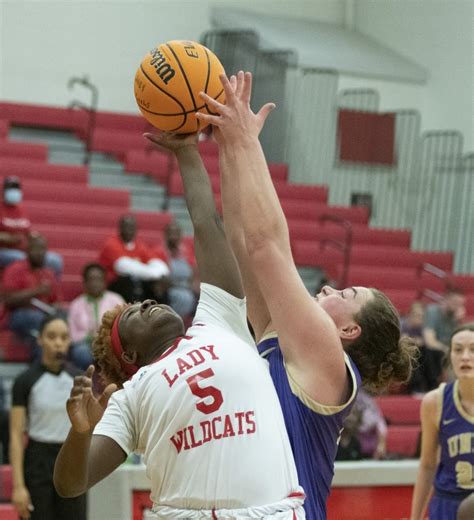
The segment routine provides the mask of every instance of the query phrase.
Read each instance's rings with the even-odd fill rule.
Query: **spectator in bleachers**
[[[422,400],[421,409],[421,418],[422,434],[420,463],[412,501],[411,520],[420,520],[425,519],[424,512],[429,500],[429,520],[456,520],[458,508],[463,500],[471,494],[474,484],[473,474],[474,460],[474,451],[472,445],[474,426],[474,323],[461,326],[454,330],[449,341],[449,360],[456,378],[453,382],[441,384],[438,388],[427,393]]]
[[[426,390],[432,390],[438,386],[443,370],[443,360],[449,349],[449,340],[454,330],[461,324],[465,317],[465,297],[461,290],[456,288],[450,288],[445,293],[440,302],[427,305],[425,309],[425,316],[423,330],[423,336],[425,347],[425,357],[424,362],[426,366],[425,370],[427,374],[429,387]]]
[[[125,215],[119,221],[119,233],[107,239],[102,249],[99,262],[105,268],[108,282],[108,289],[121,295],[127,303],[147,299],[153,299],[160,303],[169,303],[167,292],[169,269],[164,261],[154,256],[150,247],[136,236],[137,230],[136,218],[132,215]]]
[[[60,299],[59,284],[53,271],[45,265],[45,258],[47,250],[47,243],[45,238],[38,234],[30,234],[27,242],[26,259],[15,261],[6,268],[3,274],[3,294],[4,302],[7,312],[7,319],[8,327],[32,346],[32,354],[35,355],[36,345],[36,338],[40,325],[46,314],[52,314],[58,311],[53,307]]]
[[[2,378],[0,376],[0,464],[7,464],[9,460],[8,452],[9,442],[9,415],[7,409],[6,399],[5,394],[5,390]]]
[[[411,337],[419,348],[419,355],[418,362],[413,371],[412,376],[408,384],[408,389],[410,393],[424,393],[433,388],[429,373],[430,365],[426,360],[426,349],[424,345],[423,331],[424,321],[424,306],[422,302],[416,301],[411,304],[409,313],[401,319],[401,333],[405,336]]]
[[[0,268],[5,267],[14,261],[25,259],[25,249],[28,235],[31,233],[31,223],[24,209],[21,204],[22,196],[21,182],[19,178],[15,176],[9,176],[4,179],[3,184],[3,193],[2,202],[0,206]],[[45,261],[46,265],[54,271],[57,277],[60,277],[63,269],[63,258],[57,253],[48,250]]]
[[[182,241],[182,230],[178,223],[172,222],[165,228],[165,247],[156,250],[156,254],[166,262],[170,270],[169,281],[170,285],[168,291],[170,306],[184,319],[190,317],[194,312],[196,306],[199,283],[195,266],[195,259],[193,251]]]
[[[387,424],[375,400],[362,388],[357,395],[353,408],[347,417],[344,422],[344,430],[341,437],[341,444],[347,435],[354,438],[350,441],[346,440],[346,446],[357,446],[359,458],[370,458],[381,459],[385,458],[386,448]],[[348,458],[344,459],[341,456],[339,448],[337,460],[355,460]],[[344,433],[347,428],[348,432]],[[344,447],[342,447],[344,455]]]
[[[83,270],[83,283],[84,293],[73,300],[69,308],[68,319],[72,344],[70,355],[72,362],[81,369],[86,370],[89,365],[94,363],[92,352],[92,341],[94,336],[100,325],[103,314],[117,305],[125,303],[123,299],[119,294],[106,290],[105,269],[100,264],[94,263],[90,263],[85,266]]]
[[[10,415],[10,457],[13,473],[13,484],[12,501],[20,516],[32,520],[86,520],[86,499],[84,495],[71,499],[64,499],[56,493],[53,483],[54,464],[58,453],[69,431],[69,421],[65,405],[70,395],[74,377],[82,374],[79,370],[66,362],[70,341],[67,323],[61,318],[53,316],[45,319],[41,324],[38,341],[41,348],[41,358],[15,379],[12,394],[12,407]],[[25,450],[25,429],[28,435],[28,443]]]

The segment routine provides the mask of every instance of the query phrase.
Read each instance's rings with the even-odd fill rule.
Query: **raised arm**
[[[238,179],[238,187],[242,209],[240,213],[250,263],[264,297],[280,339],[280,344],[289,370],[294,378],[312,398],[327,404],[342,404],[347,396],[348,380],[341,341],[334,323],[328,314],[315,302],[306,289],[296,269],[291,252],[288,227],[280,204],[269,174],[264,154],[258,139],[261,128],[273,105],[268,103],[256,115],[250,110],[251,73],[239,73],[235,90],[225,76],[221,77],[226,95],[226,105],[221,104],[202,93],[203,98],[218,116],[197,114],[198,117],[217,126],[220,132],[220,153],[227,164],[222,174],[229,178],[228,187],[233,185],[232,179]]]
[[[221,192],[224,222],[227,238],[237,259],[247,301],[247,313],[257,341],[271,328],[271,316],[262,294],[256,277],[252,269],[246,246],[244,230],[242,226],[242,203],[240,197],[239,179],[232,176],[232,164],[229,164],[228,159],[225,154],[219,153]],[[214,135],[218,143],[222,141],[222,136],[217,126],[214,130]],[[230,80],[231,87],[235,90],[236,84],[236,79],[233,75]]]
[[[99,435],[93,435],[93,430],[102,417],[111,394],[115,391],[116,385],[109,385],[99,397],[94,396],[92,389],[92,375],[95,367],[89,366],[85,376],[76,377],[70,397],[67,402],[67,410],[71,423],[71,429],[56,459],[54,471],[54,485],[59,495],[66,497],[74,497],[83,494],[91,487],[114,471],[126,459],[126,454],[115,441],[108,437]]]
[[[194,233],[195,253],[201,282],[209,283],[223,289],[229,293],[240,298],[244,295],[238,266],[231,248],[227,241],[222,222],[217,212],[211,185],[208,175],[197,148],[197,134],[183,136],[166,133],[160,134],[144,134],[148,139],[160,148],[173,152],[176,156],[183,181],[185,198],[193,225]]]

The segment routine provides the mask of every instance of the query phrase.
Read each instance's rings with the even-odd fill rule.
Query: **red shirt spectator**
[[[16,177],[8,177],[4,179],[3,188],[3,197],[0,206],[0,248],[8,248],[25,249],[26,241],[26,236],[30,231],[31,227],[31,223],[19,201],[21,198],[21,188],[19,179]]]
[[[28,260],[21,260],[11,263],[5,270],[3,276],[3,290],[6,295],[16,292],[35,288],[41,286],[50,286],[50,291],[46,294],[37,294],[35,298],[47,304],[51,305],[59,301],[60,297],[60,290],[57,280],[53,271],[47,267],[33,268]]]
[[[117,278],[118,275],[115,270],[115,264],[118,259],[122,257],[129,257],[140,261],[145,264],[149,262],[154,256],[149,248],[144,242],[135,239],[133,242],[126,243],[117,235],[107,239],[100,254],[99,262],[106,269],[107,281],[110,282]]]

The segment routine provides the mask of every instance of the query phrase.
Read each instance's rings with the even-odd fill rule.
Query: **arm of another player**
[[[268,170],[264,154],[258,139],[261,128],[273,105],[268,103],[256,115],[250,110],[251,73],[238,73],[235,93],[225,75],[221,77],[226,95],[226,105],[221,104],[202,94],[203,99],[218,116],[197,114],[198,117],[217,126],[221,132],[220,151],[228,166],[222,174],[229,176],[229,184],[237,177],[242,209],[240,213],[250,262],[271,315],[272,320],[280,339],[280,344],[288,367],[296,381],[313,399],[326,404],[340,404],[346,401],[349,384],[341,341],[333,321],[308,293],[296,269],[291,252],[288,227]]]
[[[91,487],[114,471],[126,459],[126,454],[115,441],[108,437],[100,435],[92,435],[95,427],[102,417],[111,394],[116,390],[116,385],[112,384],[107,387],[98,399],[92,392],[92,375],[95,367],[89,366],[85,376],[76,377],[66,406],[71,423],[71,429],[57,457],[54,470],[54,484],[58,494],[64,497],[74,497],[83,494]]]
[[[159,134],[144,134],[147,138],[158,146],[174,153],[177,158],[181,176],[183,180],[185,198],[193,225],[194,232],[195,254],[201,282],[212,284],[239,298],[243,298],[243,292],[241,280],[236,260],[226,237],[222,223],[217,211],[210,181],[197,147],[197,134],[181,135],[163,133]]]
[[[255,335],[257,343],[267,330],[271,321],[271,316],[252,268],[246,246],[241,214],[242,208],[240,197],[239,179],[232,176],[232,167],[229,163],[225,154],[219,154],[221,193],[224,222],[227,237],[237,259],[243,283],[244,290],[247,301],[247,314]],[[222,138],[219,128],[215,127],[213,131],[215,139],[219,143]],[[230,81],[233,90],[236,86],[236,76],[231,76]]]
[[[434,390],[424,395],[421,406],[421,423],[422,427],[421,450],[419,468],[413,494],[410,520],[421,520],[424,518],[423,513],[427,506],[430,496],[438,462],[438,435],[439,431],[438,424],[440,412],[439,408],[440,398],[439,390]]]

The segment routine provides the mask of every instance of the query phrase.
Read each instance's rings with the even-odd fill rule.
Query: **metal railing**
[[[77,85],[81,86],[90,91],[91,98],[89,106],[78,100],[74,100],[69,104],[69,108],[84,110],[88,116],[87,121],[85,139],[85,149],[83,161],[84,166],[88,166],[90,162],[90,157],[92,150],[93,135],[95,129],[96,115],[98,104],[98,90],[96,86],[90,82],[87,76],[82,77],[71,77],[68,82],[68,89],[71,90]]]

